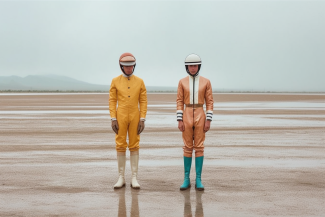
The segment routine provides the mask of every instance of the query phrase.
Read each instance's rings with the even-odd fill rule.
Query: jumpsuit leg
[[[132,173],[131,186],[134,189],[140,189],[140,186],[137,180],[138,169],[139,157],[139,151],[138,153],[139,147],[140,135],[137,134],[138,125],[140,120],[140,116],[139,111],[138,109],[134,109],[129,115],[129,127],[128,131],[129,139],[130,161],[131,169]]]
[[[186,108],[183,114],[183,121],[185,129],[183,133],[182,131],[182,136],[184,144],[183,149],[184,153],[184,157],[192,157],[193,147],[193,125],[193,109],[191,108]]]
[[[119,152],[126,152],[127,144],[126,139],[127,135],[128,123],[128,117],[124,111],[118,110],[117,113],[117,120],[119,128],[118,133],[115,137],[116,145],[116,151]]]
[[[199,108],[195,109],[195,122],[194,139],[194,143],[195,157],[199,157],[204,156],[204,147],[205,135],[204,128],[206,116],[205,115],[203,108]]]
[[[195,130],[194,134],[195,134],[194,138],[195,160],[196,177],[196,181],[195,188],[200,191],[204,190],[204,186],[201,181],[201,177],[203,165],[204,153],[204,145],[205,135],[204,130],[205,120],[205,116],[203,108],[198,108],[195,112],[196,120],[195,124],[196,124]]]
[[[135,112],[130,113],[129,118],[129,127],[128,131],[129,139],[129,149],[131,152],[138,151],[140,147],[139,145],[140,139],[140,135],[137,134],[138,125],[140,120],[140,115],[138,110],[133,111]]]
[[[182,133],[183,140],[184,144],[183,148],[184,154],[183,158],[184,162],[184,181],[180,188],[180,190],[185,190],[191,187],[190,178],[190,173],[192,160],[193,144],[193,127],[192,129],[193,123],[193,117],[192,108],[186,108],[183,114],[183,122],[185,129]]]

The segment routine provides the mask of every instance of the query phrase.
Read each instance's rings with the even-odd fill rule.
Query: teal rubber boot
[[[196,175],[196,181],[195,188],[200,191],[204,190],[204,186],[201,181],[201,177],[203,165],[204,156],[200,156],[202,157],[196,157],[195,159]]]
[[[190,178],[190,173],[192,161],[192,158],[190,157],[185,157],[184,155],[183,159],[184,157],[184,173],[185,173],[184,177],[184,181],[180,188],[180,190],[185,190],[191,187]]]

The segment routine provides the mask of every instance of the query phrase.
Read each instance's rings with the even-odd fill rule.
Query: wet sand
[[[0,216],[243,216],[325,216],[325,94],[214,94],[215,108],[211,129],[206,135],[204,164],[202,178],[206,190],[202,193],[194,190],[195,176],[194,160],[191,172],[192,189],[182,192],[178,190],[183,181],[182,142],[181,134],[177,129],[175,110],[176,94],[148,94],[148,113],[145,130],[141,136],[140,162],[138,179],[142,190],[132,190],[129,185],[130,179],[130,166],[127,160],[126,178],[127,184],[125,189],[114,191],[113,186],[118,179],[114,135],[111,129],[107,94],[0,94]]]

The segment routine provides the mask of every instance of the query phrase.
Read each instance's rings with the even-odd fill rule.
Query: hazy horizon
[[[0,1],[0,76],[18,76],[56,74],[70,77],[93,84],[110,85],[112,78],[121,74],[118,64],[118,58],[124,52],[132,52],[137,60],[135,74],[143,79],[147,86],[177,86],[179,79],[187,75],[184,66],[184,58],[191,53],[197,53],[202,59],[201,75],[210,79],[214,90],[251,90],[303,92],[325,92],[325,57],[325,1],[172,1],[129,1],[95,1],[67,1]]]

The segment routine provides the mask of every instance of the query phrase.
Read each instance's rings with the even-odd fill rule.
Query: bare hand
[[[185,131],[185,127],[183,121],[178,121],[178,127],[181,132],[184,132]]]
[[[140,135],[143,130],[144,130],[145,126],[145,125],[144,121],[141,121],[140,119],[138,126],[137,134]]]
[[[206,120],[204,128],[204,131],[205,133],[209,131],[210,127],[210,125],[211,121]]]
[[[117,135],[118,133],[118,131],[119,129],[117,120],[113,120],[111,124],[111,126],[113,130]]]

